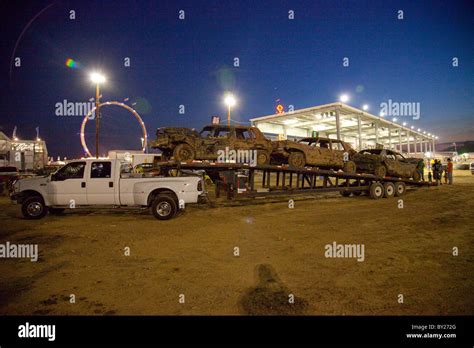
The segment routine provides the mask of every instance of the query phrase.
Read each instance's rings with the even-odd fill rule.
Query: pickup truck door
[[[48,185],[47,191],[52,205],[72,206],[85,205],[87,204],[87,198],[85,174],[86,162],[72,162],[59,169],[56,173],[52,175],[51,180]]]
[[[101,160],[92,162],[87,174],[87,199],[89,205],[112,205],[116,204],[115,199],[115,191],[116,187],[114,180],[116,173],[114,173],[115,169],[111,161]]]

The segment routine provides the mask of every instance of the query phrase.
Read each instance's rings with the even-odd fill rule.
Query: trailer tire
[[[40,219],[46,215],[48,211],[48,209],[45,205],[43,198],[40,196],[32,196],[25,199],[22,204],[22,212],[23,216],[27,219]]]
[[[406,184],[403,182],[396,182],[395,185],[395,196],[398,197],[404,195],[406,191]]]
[[[383,184],[384,190],[384,197],[386,198],[390,198],[394,197],[395,193],[395,185],[391,182],[386,182]]]
[[[370,187],[370,197],[374,199],[379,199],[383,197],[384,195],[384,189],[383,185],[377,182],[373,183],[372,183]]]
[[[175,199],[169,195],[165,194],[158,194],[154,200],[151,207],[153,215],[160,220],[168,220],[172,218],[176,215],[177,211],[177,205]]]

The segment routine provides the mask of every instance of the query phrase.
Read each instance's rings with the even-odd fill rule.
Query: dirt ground
[[[373,200],[365,196],[344,198],[337,193],[311,199],[302,199],[294,195],[295,205],[292,210],[285,201],[230,207],[189,206],[181,216],[169,221],[157,221],[148,211],[110,210],[88,211],[70,211],[58,216],[50,215],[40,221],[30,221],[22,219],[19,206],[14,205],[4,196],[0,198],[0,243],[38,244],[40,253],[38,263],[25,259],[0,259],[0,314],[77,315],[244,315],[248,314],[341,315],[437,315],[474,314],[474,176],[467,171],[456,171],[454,185],[409,190],[403,198],[403,209],[398,209],[398,198]],[[325,245],[334,243],[365,244],[365,261],[359,262],[353,258],[325,258]],[[459,256],[453,256],[453,247],[459,248]],[[123,254],[126,247],[130,247],[130,257]],[[295,295],[294,303],[289,303],[289,294]],[[70,294],[75,294],[75,303],[70,303]],[[234,255],[235,247],[239,248],[239,256]],[[399,294],[403,294],[403,303],[399,303]]]

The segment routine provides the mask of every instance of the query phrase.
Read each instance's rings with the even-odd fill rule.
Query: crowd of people
[[[432,178],[436,183],[438,185],[442,185],[442,180],[444,175],[444,183],[449,185],[453,184],[453,163],[450,157],[449,159],[448,157],[447,162],[448,163],[443,165],[440,160],[434,159],[431,166],[432,172]],[[431,171],[428,179],[431,181]]]

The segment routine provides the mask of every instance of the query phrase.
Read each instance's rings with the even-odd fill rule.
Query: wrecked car
[[[343,141],[334,139],[319,137],[307,137],[297,141],[283,140],[273,142],[272,161],[278,164],[283,164],[287,163],[291,167],[298,168],[302,168],[306,166],[314,166],[323,169],[341,169],[346,173],[356,173],[356,164],[351,160],[352,155],[356,153],[349,144]]]
[[[406,158],[401,154],[395,151],[387,149],[366,149],[359,152],[353,156],[353,159],[356,164],[357,172],[373,174],[380,177],[391,176],[407,179],[411,178],[415,181],[419,181],[421,177],[417,170],[417,163],[422,159],[416,158]]]
[[[272,149],[271,141],[264,136],[258,128],[249,126],[207,125],[199,132],[188,128],[166,127],[158,128],[156,134],[156,139],[149,145],[162,151],[165,158],[172,158],[177,161],[184,162],[195,160],[217,160],[219,156],[219,151],[240,150],[256,150],[256,165],[264,165],[270,163],[270,156]]]

